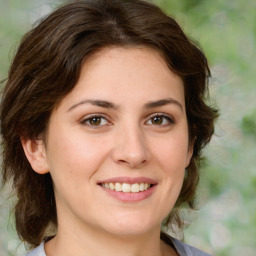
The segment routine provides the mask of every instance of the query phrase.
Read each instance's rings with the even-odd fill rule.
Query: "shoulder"
[[[44,248],[44,242],[42,243],[37,247],[31,251],[24,255],[25,256],[46,256]]]
[[[184,256],[182,255],[191,256],[210,256],[210,255],[196,248],[186,244],[174,238],[172,238],[172,241],[175,248],[179,254],[179,255]]]
[[[161,233],[161,239],[167,244],[174,248],[177,252],[179,256],[210,256],[210,255],[192,246],[186,244],[164,233]]]

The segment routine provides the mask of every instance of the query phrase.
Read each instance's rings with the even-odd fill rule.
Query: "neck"
[[[58,255],[66,256],[71,255],[81,256],[88,255],[94,256],[98,255],[111,256],[155,256],[176,255],[173,249],[160,240],[160,228],[151,231],[145,234],[127,236],[121,235],[114,235],[93,229],[89,231],[83,232],[76,230],[69,230],[66,232],[60,227],[58,227],[58,234],[53,239],[46,243],[45,248],[46,254],[47,256]]]

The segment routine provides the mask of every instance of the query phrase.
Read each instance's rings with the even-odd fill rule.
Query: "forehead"
[[[104,65],[107,63],[113,63],[115,62],[119,64],[127,64],[125,65],[131,64],[135,67],[134,65],[136,61],[136,66],[143,66],[144,68],[153,69],[156,65],[159,66],[165,67],[165,72],[168,66],[161,52],[155,49],[144,46],[125,46],[123,47],[114,46],[110,47],[105,47],[97,51],[85,59],[84,63],[82,67],[81,72],[82,72],[89,67],[93,68],[96,66]],[[105,68],[113,68],[113,66],[105,66]],[[168,67],[168,73],[172,72]],[[149,65],[144,66],[145,62]]]
[[[114,102],[120,104],[129,99],[130,102],[143,101],[153,101],[162,98],[166,98],[167,95],[176,97],[176,99],[183,103],[184,93],[183,83],[180,77],[172,72],[159,52],[150,48],[142,47],[112,47],[102,49],[85,60],[81,69],[79,80],[73,90],[67,97],[70,98],[92,97],[95,99],[106,99]]]
[[[93,77],[94,74],[99,74],[100,72],[102,78],[104,74],[104,76],[114,80],[118,79],[122,80],[122,74],[127,76],[124,78],[129,78],[128,82],[130,81],[141,78],[149,80],[150,78],[153,82],[156,80],[160,81],[164,79],[181,80],[181,78],[174,73],[169,67],[164,58],[160,52],[154,49],[143,46],[138,47],[110,47],[104,48],[95,53],[85,60],[81,69],[80,78],[78,82],[89,77]]]

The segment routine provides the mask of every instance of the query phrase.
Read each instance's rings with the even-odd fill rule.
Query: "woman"
[[[178,214],[179,207],[185,205],[193,208],[198,177],[198,167],[203,147],[209,142],[214,130],[213,124],[218,112],[204,103],[208,77],[210,73],[205,56],[186,36],[176,22],[153,5],[139,0],[93,0],[88,1],[75,1],[60,7],[24,36],[14,59],[3,94],[1,109],[1,130],[3,141],[3,173],[4,183],[11,179],[18,199],[15,208],[16,228],[19,236],[34,250],[27,255],[147,255],[207,255],[202,252],[162,233],[160,227],[183,226]]]

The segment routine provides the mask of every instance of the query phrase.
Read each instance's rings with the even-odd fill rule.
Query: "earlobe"
[[[47,163],[45,147],[43,140],[33,140],[21,138],[21,141],[23,149],[28,160],[31,166],[34,171],[40,174],[44,174],[48,172],[49,172],[48,164]]]

